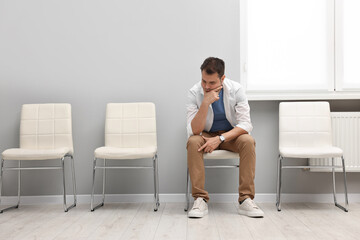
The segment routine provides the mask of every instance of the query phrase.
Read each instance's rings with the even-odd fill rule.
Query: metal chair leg
[[[62,170],[63,180],[63,203],[64,211],[67,212],[72,208],[76,206],[76,198],[74,194],[74,197],[74,202],[71,206],[67,207],[66,198],[66,194],[65,177],[65,157],[69,157],[70,156],[65,156],[62,158],[61,159]],[[74,175],[73,176],[73,180],[75,180]],[[73,189],[73,191],[75,194],[75,189]],[[74,185],[73,186],[74,188]]]
[[[160,203],[159,202],[159,194],[158,177],[158,166],[157,159],[157,155],[156,153],[153,159],[153,165],[154,183],[154,211],[157,211],[159,207]]]
[[[159,185],[159,178],[158,163],[158,157],[156,153],[156,172],[157,188],[157,205],[159,208],[160,204],[159,195],[160,194]]]
[[[93,163],[93,175],[92,190],[90,204],[90,210],[93,211],[94,211],[93,202],[94,204],[94,190],[95,178],[96,162],[96,158],[94,158]]]
[[[106,180],[106,159],[103,159],[103,167],[104,165],[103,172],[103,190],[102,195],[103,193],[102,202],[102,207],[104,204],[105,200],[105,196]]]
[[[345,198],[345,206],[347,212],[348,210],[348,198],[347,183],[346,175],[345,166],[345,161],[343,156],[342,155],[342,160],[343,172],[344,182]]]
[[[93,212],[97,209],[103,206],[104,206],[105,196],[105,185],[106,173],[105,169],[106,165],[106,161],[104,158],[103,166],[104,164],[103,173],[103,181],[102,188],[103,186],[102,192],[103,196],[102,198],[102,202],[94,207],[94,196],[95,180],[96,166],[96,162],[97,158],[94,158],[93,165],[93,182],[92,186],[91,203],[91,211]]]
[[[21,160],[19,160],[18,163],[19,170],[18,171],[18,200],[16,208],[18,208],[20,204],[20,200],[21,188],[21,168],[20,170],[21,166]]]
[[[334,168],[333,168],[332,167],[333,183],[333,188],[334,200],[335,206],[341,209],[346,212],[348,212],[348,203],[347,186],[346,177],[345,164],[343,156],[342,157],[342,165],[344,178],[345,196],[345,207],[337,203],[336,197],[335,180],[335,172]],[[332,166],[334,167],[334,162],[334,158],[332,158]]]
[[[2,182],[3,178],[3,169],[4,161],[5,160],[1,159],[0,168],[0,203],[1,205],[2,191],[2,186],[3,180]],[[1,209],[0,213],[4,212],[2,210]]]
[[[277,197],[276,202],[277,210],[280,211],[281,211],[281,187],[282,171],[282,162],[283,158],[280,154],[279,156],[278,163],[278,168],[277,185]]]
[[[62,171],[63,177],[63,203],[64,211],[67,212],[66,201],[66,193],[65,178],[64,160],[64,156],[63,158],[61,158]]]
[[[18,170],[18,196],[17,205],[16,205],[3,209],[0,210],[0,213],[2,213],[11,209],[17,208],[19,207],[20,199],[20,187],[21,181],[20,174],[20,170]],[[1,174],[0,179],[0,202],[1,204],[2,192],[3,174],[5,172],[3,171],[4,165],[4,161],[5,160],[1,159],[0,174]],[[18,165],[19,167],[19,169],[21,165],[19,160]]]
[[[94,197],[95,179],[95,175],[97,167],[96,168],[96,158],[94,158],[93,167],[93,179],[92,190],[90,208],[91,211],[95,211],[98,208],[104,206],[105,199],[106,179],[106,168],[107,170],[106,163],[106,159],[103,159],[104,161],[103,167],[98,167],[103,169],[103,181],[102,192],[103,196],[102,201],[101,203],[94,207]],[[139,167],[142,168],[153,168],[154,180],[154,207],[154,211],[157,211],[159,206],[160,206],[159,195],[159,189],[158,168],[158,158],[156,153],[153,159],[153,166],[151,167]],[[125,167],[108,167],[111,168],[127,168]]]
[[[189,170],[187,167],[187,175],[186,179],[187,177],[186,188],[185,196],[186,198],[186,205],[184,209],[184,211],[188,211],[190,203],[189,194],[189,181],[190,179]]]
[[[336,190],[335,175],[335,171],[334,164],[335,166],[334,159],[333,157],[332,159],[332,173],[333,189],[333,193],[334,203],[336,207],[337,205]]]
[[[154,185],[154,211],[157,211],[158,210],[156,202],[157,198],[157,194],[155,193],[157,193],[156,178],[156,162],[155,162],[156,160],[154,155],[153,160],[153,169]]]
[[[18,200],[17,205],[11,206],[0,210],[0,213],[2,213],[11,209],[17,208],[19,207],[20,197],[20,169],[18,172]],[[5,160],[1,159],[1,164],[0,175],[1,173],[0,180],[0,202],[1,204],[2,192],[3,176],[4,170],[3,172],[4,165],[4,161]]]
[[[17,206],[16,204],[15,208],[18,208],[20,204],[20,199],[21,183],[21,169],[20,171],[21,165],[21,160],[18,160],[18,169],[19,167],[18,174],[18,195]]]
[[[77,202],[77,195],[76,184],[75,171],[74,160],[73,156],[71,156],[71,160],[72,172],[73,190],[74,202],[74,206],[76,206]]]

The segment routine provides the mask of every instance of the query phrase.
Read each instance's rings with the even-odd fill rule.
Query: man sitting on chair
[[[251,217],[263,217],[264,213],[253,201],[255,193],[254,179],[255,175],[255,164],[256,160],[255,149],[255,141],[249,134],[252,129],[250,117],[250,110],[244,90],[240,84],[226,78],[224,74],[225,66],[224,61],[218,58],[208,57],[201,66],[202,81],[196,84],[190,89],[188,94],[187,115],[187,130],[189,138],[187,144],[187,157],[188,165],[192,186],[192,194],[195,200],[193,207],[189,212],[187,216],[200,218],[204,216],[208,213],[208,208],[207,203],[209,200],[208,192],[204,190],[205,178],[205,173],[203,157],[203,153],[210,153],[217,149],[226,150],[238,153],[240,158],[239,173],[239,213]]]

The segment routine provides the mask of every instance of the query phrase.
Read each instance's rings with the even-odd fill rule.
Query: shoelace
[[[194,203],[193,209],[200,209],[201,201],[203,201],[203,200],[199,198],[200,199],[196,199]]]
[[[257,205],[251,200],[246,202],[248,202],[248,206],[249,204],[252,208],[259,209]]]

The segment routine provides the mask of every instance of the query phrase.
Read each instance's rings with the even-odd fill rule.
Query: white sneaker
[[[201,218],[208,214],[208,207],[207,203],[202,199],[204,198],[198,197],[194,202],[194,204],[191,210],[189,211],[188,216],[190,218]]]
[[[264,217],[264,212],[256,205],[254,201],[249,198],[248,198],[241,204],[239,204],[238,211],[240,215],[245,215],[249,217]]]

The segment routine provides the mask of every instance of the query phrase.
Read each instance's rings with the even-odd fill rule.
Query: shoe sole
[[[208,214],[208,210],[206,210],[202,213],[193,213],[191,215],[189,211],[188,217],[191,218],[201,218]]]
[[[263,212],[262,214],[260,213],[249,213],[248,211],[238,210],[238,213],[241,215],[243,215],[254,218],[263,218],[264,216]]]

